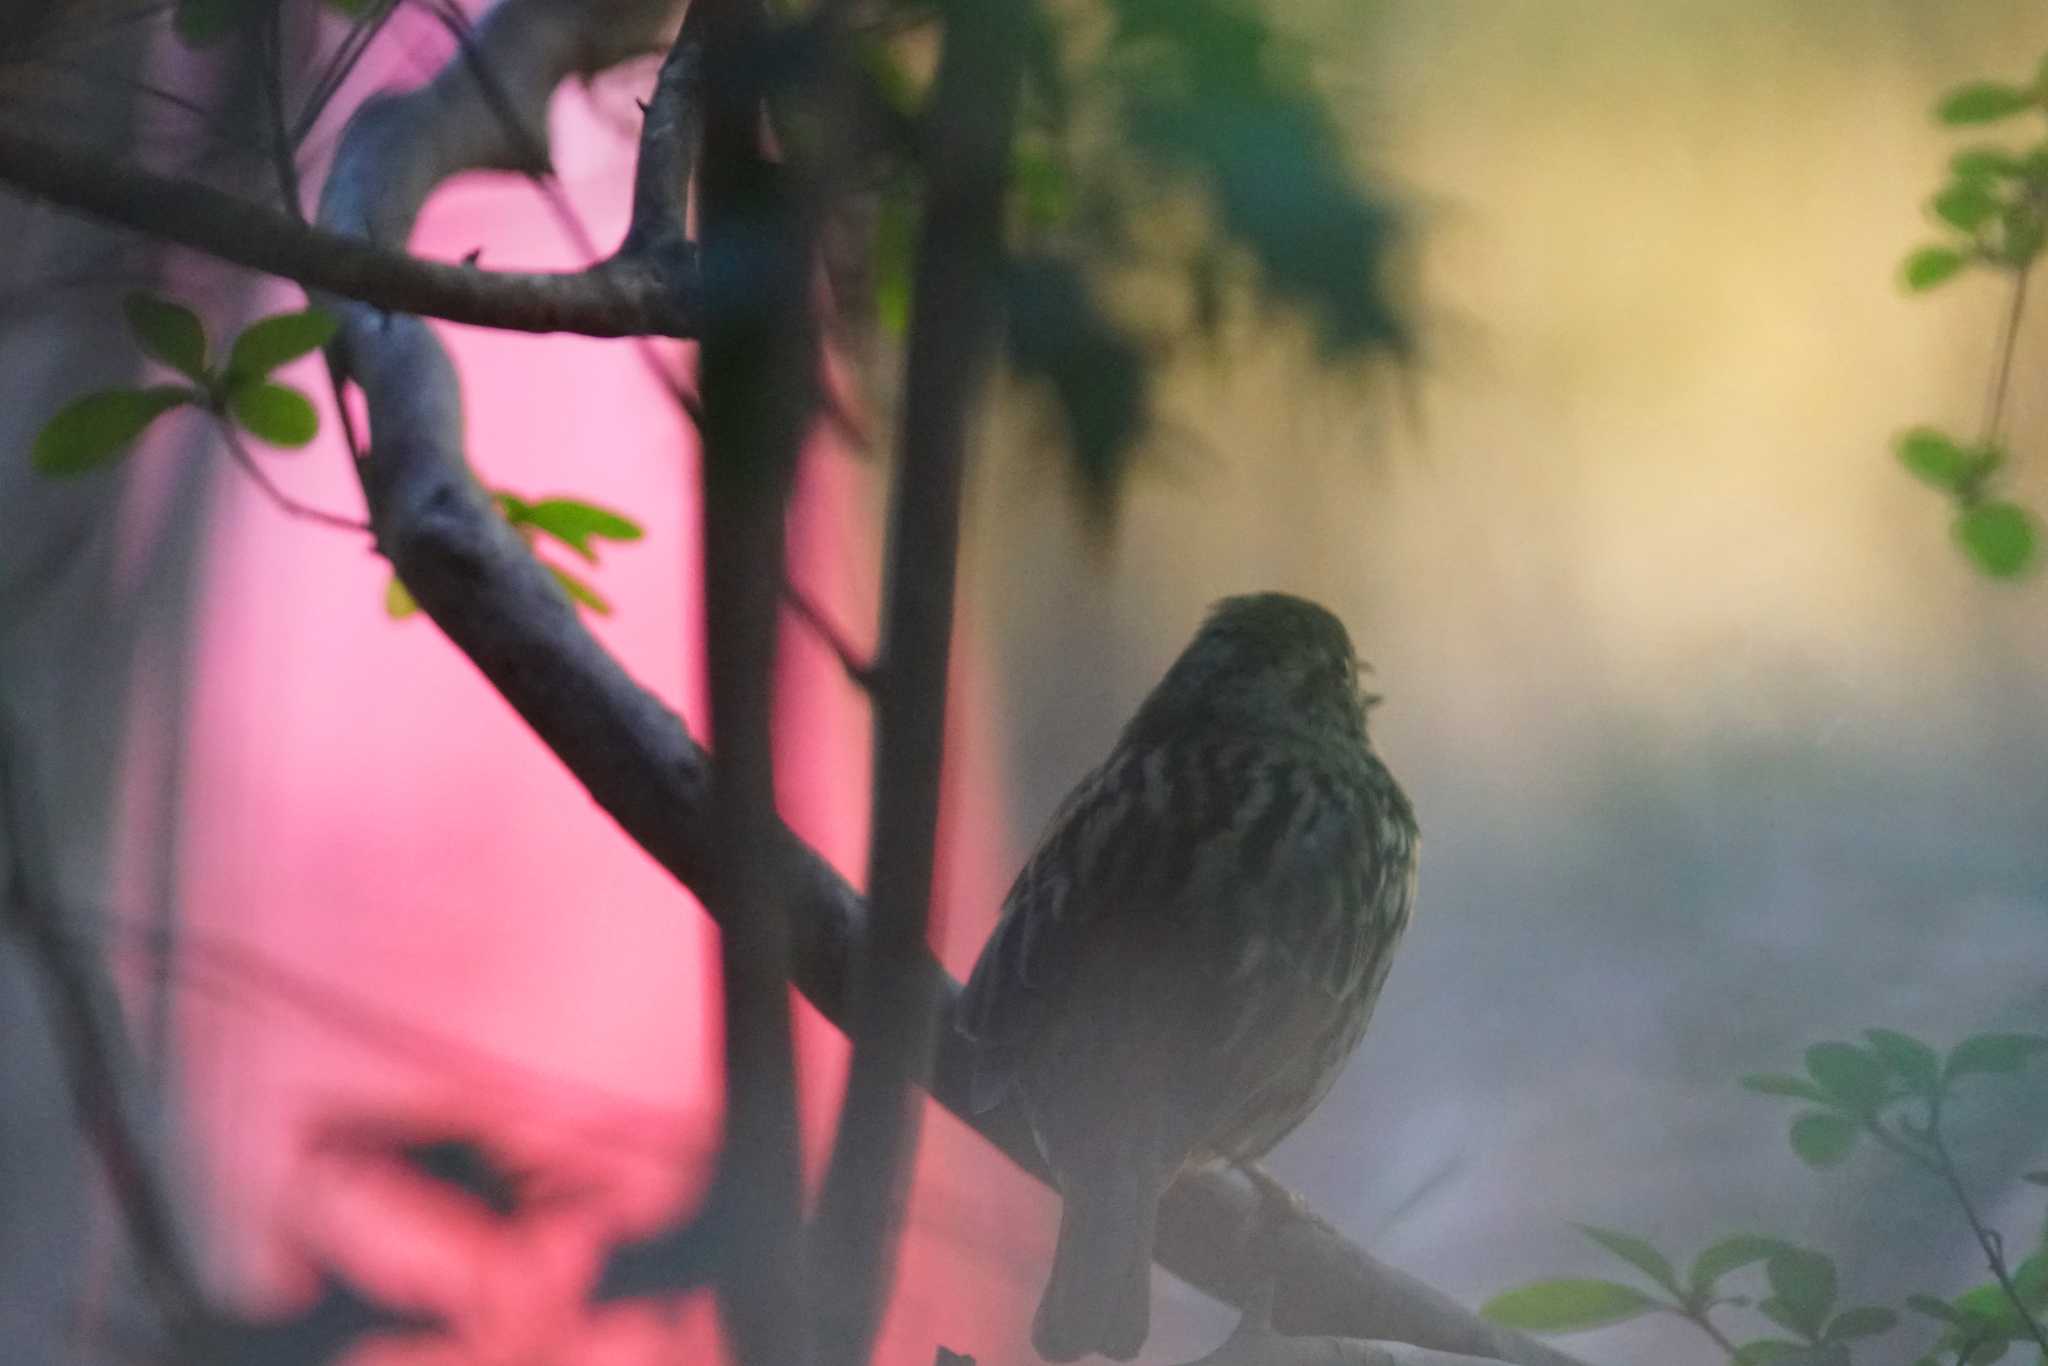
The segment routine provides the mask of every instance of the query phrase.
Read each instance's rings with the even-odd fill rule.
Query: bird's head
[[[1360,689],[1361,669],[1345,627],[1333,613],[1309,600],[1279,592],[1229,597],[1214,605],[1193,639],[1143,705],[1133,727],[1181,727],[1197,719],[1250,728],[1279,728],[1321,735],[1334,731],[1363,739],[1366,711],[1380,699]]]

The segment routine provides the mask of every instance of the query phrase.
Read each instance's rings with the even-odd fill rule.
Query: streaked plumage
[[[1057,1362],[1096,1352],[1127,1360],[1141,1347],[1149,1327],[1149,1279],[1157,1198],[1188,1162],[1259,1157],[1300,1122],[1326,1093],[1362,1033],[1412,905],[1417,834],[1411,807],[1369,746],[1357,664],[1342,623],[1318,605],[1283,594],[1224,600],[1138,711],[1107,760],[1078,784],[1020,875],[966,988],[959,1026],[976,1042],[975,1106],[1020,1100],[1064,1197],[1058,1251],[1033,1328],[1037,1351]]]

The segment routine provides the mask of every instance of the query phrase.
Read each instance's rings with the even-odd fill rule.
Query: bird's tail
[[[1157,1157],[1142,1151],[1119,1154],[1120,1160],[1095,1163],[1062,1181],[1063,1207],[1052,1269],[1033,1323],[1033,1346],[1048,1362],[1070,1362],[1092,1352],[1127,1361],[1139,1352],[1149,1332],[1150,1271],[1153,1253],[1157,1203],[1166,1183]]]

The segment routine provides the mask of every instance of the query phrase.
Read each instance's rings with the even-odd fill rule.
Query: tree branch
[[[938,1011],[929,967],[928,926],[935,855],[968,423],[1000,325],[1003,196],[1026,34],[1023,0],[990,0],[949,13],[933,95],[932,137],[925,170],[926,214],[916,259],[901,452],[892,490],[881,658],[875,691],[875,757],[867,886],[873,911],[854,968],[851,1071],[816,1223],[815,1245],[821,1260],[819,1345],[845,1366],[865,1364],[891,1288],[921,1116],[914,1087],[929,1071]]]
[[[725,1131],[712,1200],[734,1215],[725,1224],[718,1301],[742,1366],[803,1366],[811,1357],[802,1257],[802,1186],[789,989],[790,951],[784,864],[768,855],[778,836],[772,724],[780,594],[785,574],[785,508],[813,408],[811,393],[819,358],[808,298],[809,234],[783,168],[769,161],[762,148],[767,27],[756,0],[693,0],[647,117],[648,146],[658,149],[679,141],[689,74],[704,67],[700,196],[702,250],[710,302],[701,346],[703,579],[712,718],[720,744],[713,758],[711,828],[719,854],[707,903],[720,907],[725,1063]],[[670,180],[666,155],[655,158],[659,176],[640,175],[635,206],[650,215],[682,203],[682,184]]]
[[[197,183],[110,161],[104,151],[79,143],[27,133],[0,121],[0,184],[235,264],[292,280],[309,289],[359,301],[375,308],[515,331],[576,333],[604,337],[651,335],[691,337],[697,329],[696,262],[689,249],[623,251],[584,270],[569,272],[497,272],[421,259],[353,233],[302,225],[282,212]]]

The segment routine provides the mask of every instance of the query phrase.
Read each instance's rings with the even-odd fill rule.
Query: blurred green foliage
[[[1306,55],[1275,28],[1264,7],[1244,0],[1101,0],[1097,3],[1036,7],[1027,64],[1027,98],[1009,169],[1012,260],[1005,283],[1009,307],[1006,356],[1013,373],[1049,397],[1065,426],[1073,485],[1085,511],[1105,528],[1153,415],[1150,373],[1193,341],[1215,337],[1230,300],[1240,297],[1308,324],[1326,364],[1411,354],[1414,338],[1395,286],[1394,256],[1402,236],[1391,198],[1354,170],[1327,104],[1313,86]],[[902,181],[889,188],[875,233],[874,312],[885,330],[907,329],[917,185]],[[915,33],[867,45],[860,61],[884,100],[913,119],[923,112],[926,93],[911,62]],[[1177,279],[1185,306],[1142,315],[1111,302],[1119,279]]]

